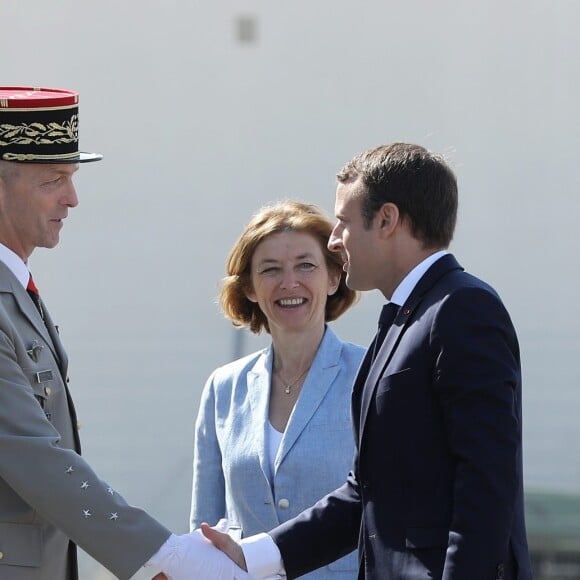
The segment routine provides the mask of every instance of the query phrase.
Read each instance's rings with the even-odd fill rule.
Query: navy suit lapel
[[[438,260],[425,272],[400,310],[387,334],[374,362],[365,375],[365,362],[368,368],[370,361],[369,352],[373,345],[368,350],[354,385],[360,388],[361,383],[363,384],[360,399],[360,414],[353,405],[353,420],[356,426],[358,418],[359,424],[357,436],[360,445],[364,431],[364,426],[370,405],[374,395],[379,380],[384,373],[415,311],[425,295],[444,275],[453,270],[462,269],[453,255],[447,254]]]
[[[360,429],[359,438],[362,438],[366,416],[379,379],[387,365],[394,351],[399,340],[405,324],[408,319],[408,314],[403,314],[404,309],[402,307],[386,335],[383,343],[374,361],[370,367],[367,377],[365,381],[362,393],[360,417]]]

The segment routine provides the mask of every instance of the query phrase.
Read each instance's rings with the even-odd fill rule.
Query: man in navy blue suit
[[[384,327],[369,348],[353,387],[352,414],[357,451],[353,468],[345,484],[293,519],[267,533],[242,540],[241,547],[212,528],[202,526],[206,536],[258,579],[276,575],[294,578],[340,557],[358,545],[360,560],[359,579],[528,580],[532,578],[525,531],[522,466],[521,374],[518,342],[512,322],[497,293],[489,285],[467,273],[447,250],[453,236],[457,212],[457,186],[454,174],[442,158],[417,145],[397,143],[368,150],[347,163],[338,175],[335,211],[337,219],[328,247],[342,254],[349,287],[358,290],[380,290],[388,302],[381,317]]]

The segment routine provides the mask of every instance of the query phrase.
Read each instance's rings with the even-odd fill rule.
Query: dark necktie
[[[372,360],[373,362],[385,338],[387,333],[395,318],[399,309],[399,306],[391,302],[389,302],[382,307],[381,313],[379,318],[378,329],[373,346],[373,353]]]
[[[31,275],[30,275],[27,287],[26,289],[33,302],[38,310],[40,314],[42,319],[44,320],[44,315],[38,289],[37,288]]]

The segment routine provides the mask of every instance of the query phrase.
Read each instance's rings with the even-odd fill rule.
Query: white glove
[[[222,552],[213,546],[203,535],[199,529],[187,534],[172,537],[175,541],[155,559],[155,566],[161,569],[170,580],[251,580],[251,576],[240,568]]]

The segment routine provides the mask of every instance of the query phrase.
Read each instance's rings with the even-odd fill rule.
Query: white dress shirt
[[[10,270],[15,276],[25,289],[26,288],[30,277],[30,273],[26,264],[20,257],[7,247],[0,243],[0,259]]]

